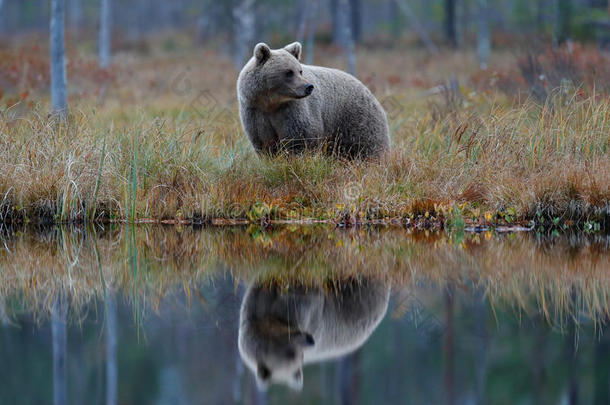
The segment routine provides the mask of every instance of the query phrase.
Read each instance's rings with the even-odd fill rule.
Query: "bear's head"
[[[302,370],[305,350],[314,346],[315,342],[311,334],[305,332],[292,330],[289,334],[285,331],[272,333],[267,332],[250,342],[240,342],[240,352],[246,363],[256,375],[257,386],[261,389],[265,389],[272,383],[280,383],[288,386],[295,390],[301,390],[303,385],[303,374]]]
[[[300,61],[302,46],[298,41],[273,51],[266,43],[260,43],[255,46],[253,56],[240,75],[240,93],[259,106],[269,110],[276,109],[284,103],[309,96],[315,88],[303,75],[303,71]]]

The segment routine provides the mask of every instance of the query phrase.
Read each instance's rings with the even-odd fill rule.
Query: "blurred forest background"
[[[220,48],[226,56],[231,58],[237,70],[241,67],[256,42],[266,41],[277,46],[297,40],[306,44],[306,63],[314,63],[315,45],[347,52],[350,65],[346,68],[354,72],[353,45],[366,48],[394,48],[403,51],[409,47],[426,49],[430,54],[438,54],[439,49],[474,50],[480,66],[486,68],[491,49],[529,49],[537,45],[558,45],[570,40],[596,44],[604,50],[610,45],[610,3],[606,0],[389,0],[232,0],[228,1],[194,0],[52,0],[0,0],[0,36],[3,48],[18,43],[31,36],[48,37],[50,17],[61,18],[67,33],[69,45],[98,52],[100,66],[106,68],[110,62],[110,54],[118,52],[150,53],[155,41],[165,52],[187,45]],[[3,71],[0,86],[10,87],[10,72]],[[11,61],[3,54],[4,64]],[[170,34],[182,33],[179,37]]]
[[[19,93],[22,100],[33,90],[51,85],[52,110],[66,113],[68,95],[78,95],[78,86],[66,89],[66,77],[88,77],[99,84],[94,91],[105,96],[108,83],[115,76],[108,70],[114,55],[129,55],[133,58],[170,53],[175,50],[192,53],[197,48],[218,51],[214,58],[231,61],[237,73],[248,58],[255,43],[265,41],[277,47],[296,40],[305,44],[304,62],[314,65],[317,48],[321,48],[323,56],[343,55],[345,62],[339,66],[358,76],[369,86],[373,84],[357,72],[356,48],[365,53],[373,50],[422,51],[411,56],[414,61],[411,70],[398,61],[386,61],[384,55],[376,55],[381,64],[364,72],[385,75],[391,86],[405,80],[401,72],[430,69],[421,60],[446,60],[446,50],[469,54],[477,63],[464,68],[471,73],[487,68],[492,50],[507,51],[522,58],[518,63],[520,77],[505,77],[506,81],[524,81],[536,98],[544,101],[547,88],[557,88],[563,79],[574,79],[575,70],[582,70],[583,64],[572,59],[573,41],[590,44],[603,50],[610,47],[610,3],[606,0],[436,0],[234,0],[221,2],[206,0],[126,0],[0,0],[0,49],[8,50],[0,58],[0,92]],[[567,43],[568,55],[551,54],[553,69],[561,72],[546,72],[538,56],[551,46],[555,48]],[[430,88],[438,78],[428,83],[420,77],[409,77],[410,84]],[[99,71],[90,63],[81,63],[83,58],[97,54]],[[457,86],[455,65],[447,63],[453,85]],[[584,61],[585,65],[599,65],[605,63],[596,54],[594,60]],[[44,56],[47,36],[51,45],[50,62]],[[70,52],[66,74],[65,45]],[[449,79],[441,67],[439,78]],[[9,100],[9,106],[20,100],[18,96]],[[576,86],[585,79],[578,76]],[[507,66],[506,59],[497,64]],[[323,62],[334,64],[323,57]],[[398,73],[394,74],[390,62]]]
[[[346,24],[355,43],[371,46],[394,46],[398,40],[430,46],[472,47],[485,36],[490,36],[493,46],[503,47],[517,44],[525,39],[536,37],[561,43],[567,39],[582,41],[607,41],[609,7],[607,0],[449,0],[233,0],[226,1],[195,0],[61,0],[65,5],[67,28],[77,40],[94,39],[105,7],[109,8],[109,16],[116,50],[135,46],[146,37],[169,31],[184,31],[194,40],[203,43],[211,41],[228,45],[235,53],[240,46],[240,40],[249,42],[266,40],[281,43],[296,40],[312,40],[324,44],[346,45]],[[0,33],[6,41],[11,36],[27,33],[47,34],[52,1],[40,0],[2,0],[0,4]]]

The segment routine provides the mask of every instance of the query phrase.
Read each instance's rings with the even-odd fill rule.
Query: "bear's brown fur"
[[[275,154],[282,151],[297,152],[322,148],[328,152],[343,157],[357,157],[361,158],[378,157],[391,148],[386,115],[380,103],[366,87],[354,77],[340,70],[303,64],[299,62],[302,46],[296,42],[278,50],[271,50],[264,42],[256,45],[253,56],[241,71],[237,83],[237,89],[241,123],[257,153]]]

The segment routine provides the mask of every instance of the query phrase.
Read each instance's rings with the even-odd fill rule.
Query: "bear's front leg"
[[[270,116],[270,121],[278,136],[279,140],[279,149],[291,153],[298,153],[307,150],[312,150],[318,147],[321,130],[307,119],[307,115],[304,115],[300,112],[288,108],[284,111],[280,111]]]
[[[243,126],[249,139],[257,153],[272,154],[277,153],[279,140],[277,134],[266,115],[260,111],[254,108],[242,107],[244,108],[240,108],[240,115]]]

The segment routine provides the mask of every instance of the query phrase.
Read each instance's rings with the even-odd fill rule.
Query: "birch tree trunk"
[[[474,312],[475,328],[477,344],[478,349],[476,350],[474,366],[475,386],[475,405],[485,405],[485,391],[487,371],[489,339],[486,323],[487,317],[487,309],[484,292],[476,291]]]
[[[117,355],[117,319],[116,298],[111,292],[107,298],[106,307],[107,305],[106,318],[106,405],[116,405],[118,400],[118,378]]]
[[[424,44],[426,48],[430,53],[434,54],[438,53],[438,49],[431,39],[427,33],[425,29],[419,22],[417,18],[406,0],[394,0],[409,21],[409,22],[413,27]]]
[[[341,9],[340,0],[330,0],[330,10],[332,26],[332,35],[334,44],[342,45],[343,43],[342,35],[341,18],[341,14],[340,7]]]
[[[544,14],[545,9],[544,0],[536,0],[536,29],[539,35],[540,34],[544,31],[544,25],[545,21]]]
[[[311,3],[309,27],[309,29],[306,47],[306,64],[310,65],[313,64],[314,49],[315,35],[317,26],[318,14],[318,0],[312,0]]]
[[[361,11],[362,7],[361,0],[349,0],[350,6],[351,26],[352,38],[354,42],[359,42],[361,38],[362,24],[361,18],[362,14]]]
[[[52,340],[53,362],[53,405],[65,405],[67,400],[66,389],[66,358],[67,346],[66,342],[67,338],[67,306],[63,294],[58,294],[53,305],[51,318]]]
[[[304,0],[298,0],[295,2],[296,6],[296,10],[298,25],[297,23],[296,42],[302,43],[305,35],[305,31],[309,22],[308,23],[309,7],[306,5]]]
[[[451,47],[457,47],[457,40],[456,17],[456,0],[444,0],[445,16],[444,27],[445,25],[445,36],[448,43]]]
[[[455,394],[455,375],[454,371],[455,353],[455,341],[454,318],[454,286],[450,285],[445,291],[443,295],[445,319],[445,332],[443,338],[443,351],[444,369],[443,384],[445,400],[445,404],[449,405],[453,405],[456,403]]]
[[[570,36],[571,21],[572,7],[571,0],[557,0],[557,10],[555,30],[555,38],[557,43],[561,44],[568,40]]]
[[[4,23],[4,15],[2,11],[4,3],[4,0],[0,0],[0,35],[3,31]]]
[[[388,7],[388,17],[390,28],[390,33],[392,38],[398,38],[400,35],[400,24],[398,16],[399,12],[398,5],[398,0],[389,0]]]
[[[69,17],[71,29],[76,32],[78,32],[82,26],[83,13],[82,10],[82,0],[70,0]]]
[[[67,92],[66,87],[67,83],[65,55],[65,0],[52,0],[50,27],[50,62],[51,84],[51,109],[52,113],[62,118],[66,117],[68,112],[67,101]]]
[[[99,66],[105,70],[110,65],[111,54],[111,0],[100,0],[100,22],[98,43],[99,61]]]
[[[339,9],[342,32],[343,42],[344,42],[343,46],[347,55],[349,71],[349,73],[355,76],[355,49],[351,26],[352,28],[350,5],[349,0],[340,0]]]
[[[479,64],[482,69],[486,69],[489,57],[491,45],[490,36],[489,24],[488,20],[489,16],[488,0],[477,0],[477,55]]]
[[[361,378],[360,373],[361,366],[360,365],[360,352],[358,351],[344,357],[338,362],[336,371],[337,387],[337,403],[344,404],[357,404],[361,402],[360,399]]]
[[[607,322],[609,320],[607,315],[605,321],[600,331],[600,337],[596,340],[593,353],[594,375],[594,404],[606,404],[610,403],[610,389],[609,385],[610,377],[610,365],[607,359],[610,358],[610,327]]]
[[[233,17],[235,21],[235,34],[234,38],[235,42],[234,47],[235,47],[234,62],[237,69],[240,70],[244,63],[244,59],[248,49],[251,46],[254,35],[255,18],[254,11],[254,0],[241,0],[233,9]]]

